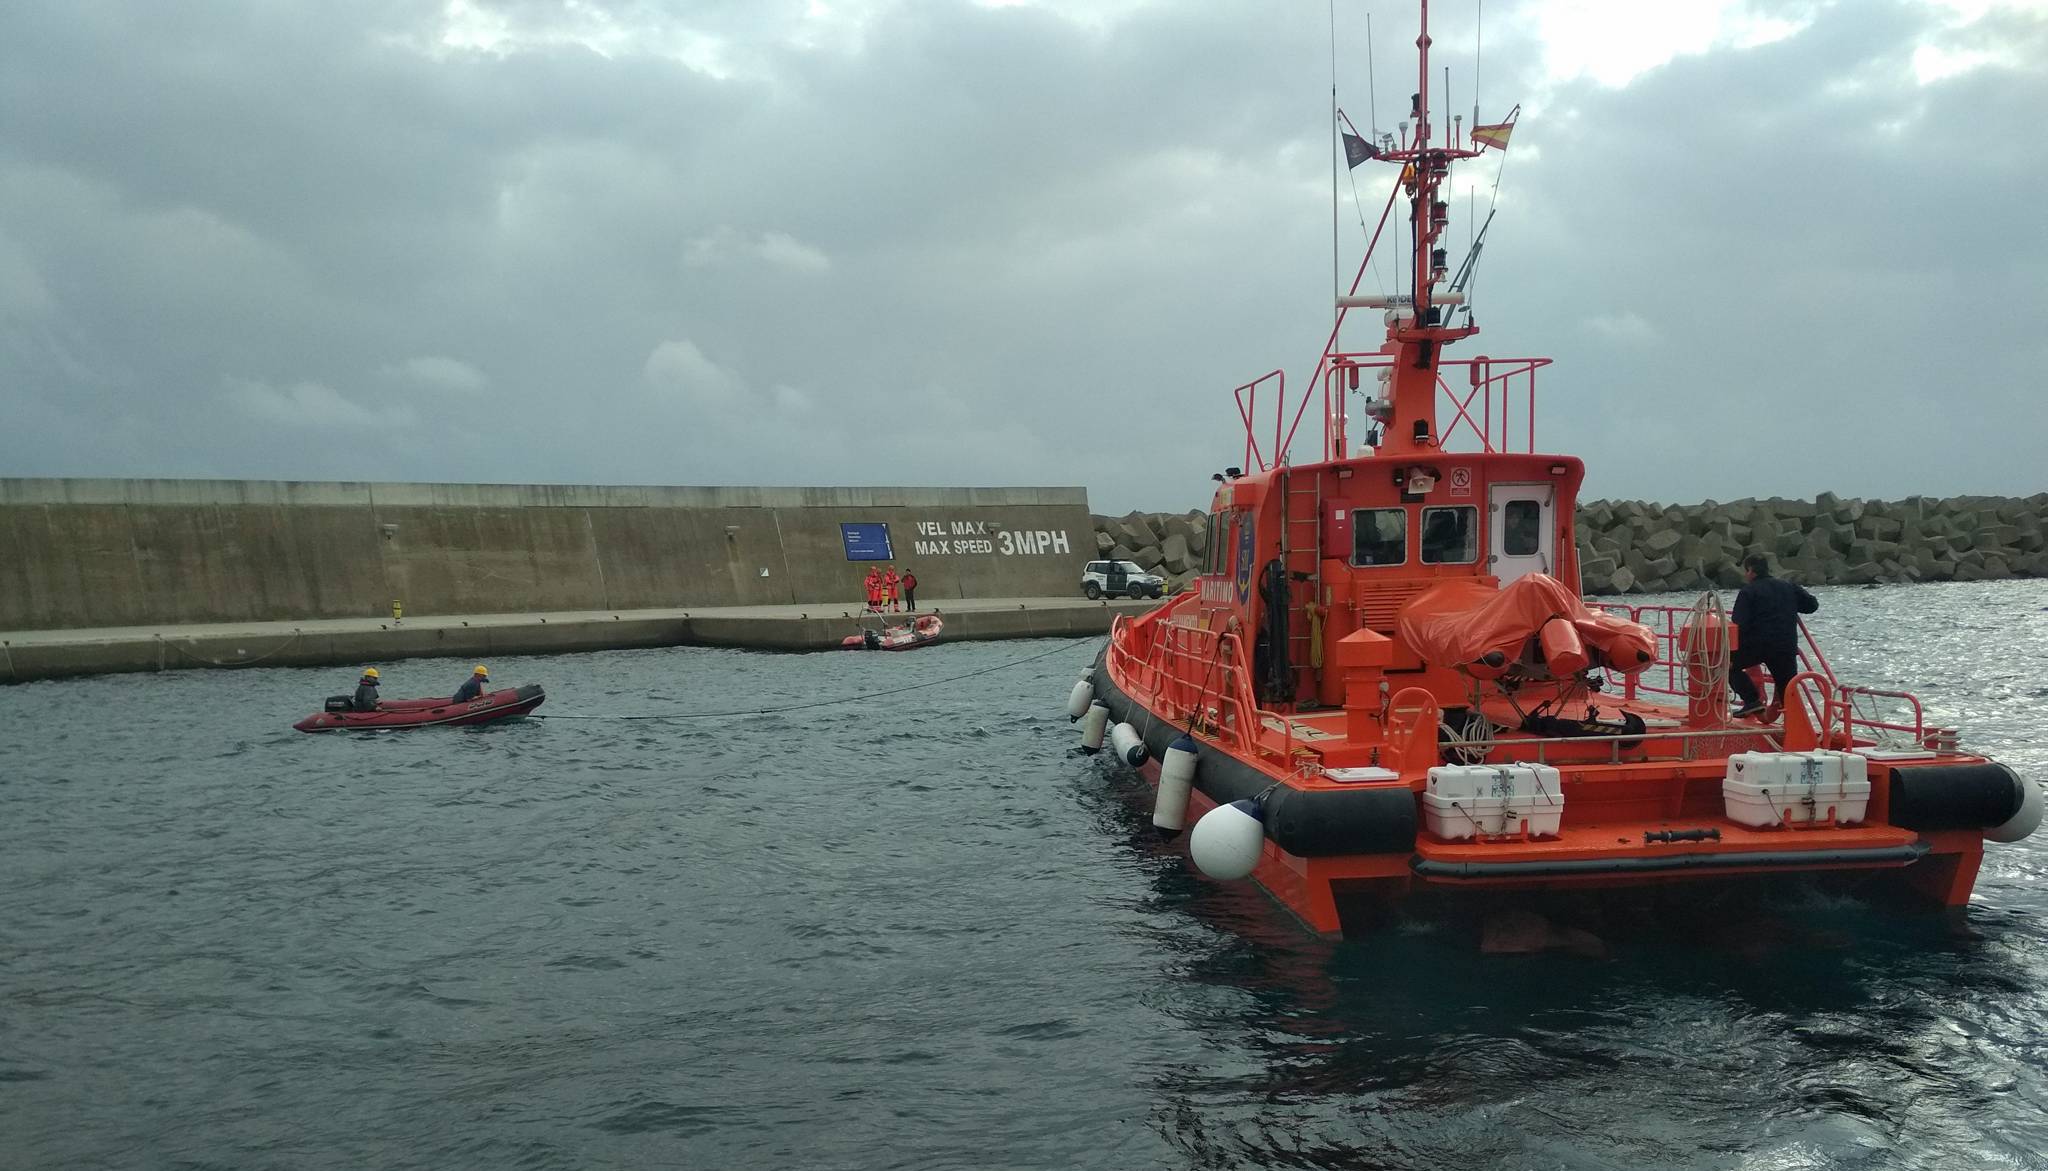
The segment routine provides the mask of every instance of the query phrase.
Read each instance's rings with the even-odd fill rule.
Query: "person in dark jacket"
[[[379,704],[378,690],[379,684],[379,671],[375,668],[366,668],[352,697],[351,709],[358,712],[372,712],[378,710]]]
[[[918,583],[914,573],[906,569],[901,576],[900,583],[904,597],[906,610],[914,613],[916,609],[915,591]]]
[[[474,669],[471,675],[458,689],[451,702],[464,703],[480,698],[489,681],[487,667],[479,664]]]
[[[1730,683],[1741,702],[1732,715],[1740,719],[1766,710],[1756,684],[1747,674],[1749,667],[1762,663],[1770,673],[1775,687],[1766,720],[1774,719],[1782,709],[1786,684],[1797,672],[1799,615],[1817,612],[1819,602],[1803,586],[1771,576],[1766,556],[1754,553],[1744,560],[1746,582],[1735,602],[1731,618],[1738,630],[1737,645],[1730,658]]]

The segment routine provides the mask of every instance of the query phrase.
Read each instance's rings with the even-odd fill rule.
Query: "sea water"
[[[1207,882],[1150,833],[1142,780],[1107,757],[1077,758],[1063,701],[1098,643],[1036,641],[797,656],[682,648],[496,661],[494,680],[547,686],[546,719],[473,730],[299,735],[288,725],[352,682],[351,669],[170,672],[0,687],[0,1167],[1041,1167],[1936,1168],[2048,1166],[2048,839],[1991,849],[1963,930],[1820,893],[1752,923],[1637,923],[1579,951],[1491,956],[1467,933],[1409,920],[1362,942],[1315,939],[1254,886]],[[1816,628],[1844,677],[1920,692],[1933,718],[2037,780],[2048,776],[2048,582],[1822,589]],[[392,696],[453,692],[468,662],[379,663]]]

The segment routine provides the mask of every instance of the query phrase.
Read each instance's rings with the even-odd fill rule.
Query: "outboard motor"
[[[352,711],[353,697],[349,695],[336,695],[327,697],[324,702],[324,711],[330,713],[340,713]]]

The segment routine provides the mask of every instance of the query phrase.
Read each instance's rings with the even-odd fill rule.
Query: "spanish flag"
[[[1514,123],[1510,121],[1491,125],[1475,125],[1471,133],[1471,139],[1477,146],[1490,147],[1504,151],[1507,147]]]

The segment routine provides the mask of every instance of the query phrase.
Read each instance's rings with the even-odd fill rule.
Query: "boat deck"
[[[1700,728],[1686,726],[1683,710],[1641,698],[1630,700],[1602,695],[1597,703],[1602,720],[1615,720],[1624,712],[1643,719],[1647,731],[1638,744],[1623,748],[1611,740],[1589,739],[1584,746],[1531,743],[1529,753],[1513,759],[1574,766],[1629,765],[1651,762],[1708,765],[1717,776],[1723,767],[1720,760],[1733,753],[1780,750],[1783,731],[1782,722],[1767,725],[1754,720],[1730,720]],[[1263,713],[1258,736],[1259,745],[1275,756],[1305,750],[1321,757],[1331,767],[1359,764],[1376,746],[1352,744],[1347,735],[1347,712],[1341,708],[1301,710],[1284,716]],[[1521,738],[1521,714],[1503,699],[1484,702],[1480,709],[1504,740]],[[1494,753],[1503,760],[1512,754]]]

